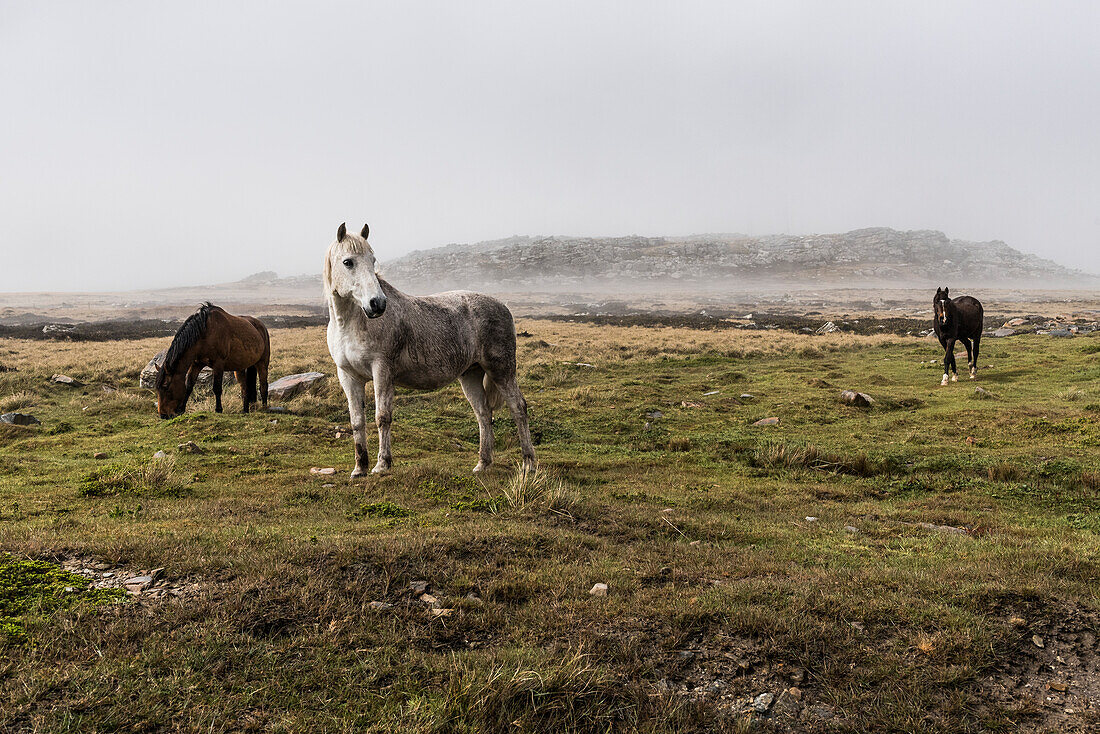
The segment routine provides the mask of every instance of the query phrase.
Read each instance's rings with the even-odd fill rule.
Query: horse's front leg
[[[953,340],[949,340],[941,338],[941,344],[944,350],[943,366],[944,374],[941,382],[941,386],[948,386],[951,360],[953,353],[954,344]]]
[[[975,373],[973,351],[971,342],[969,338],[962,338],[961,340],[967,352],[967,360],[970,377],[973,380]]]
[[[375,414],[379,437],[379,445],[377,463],[371,472],[376,473],[388,472],[392,466],[391,439],[392,407],[395,389],[392,374],[386,366],[379,362],[373,366],[373,380],[375,399]]]
[[[338,378],[345,393],[348,402],[350,419],[353,431],[355,449],[356,465],[351,474],[352,478],[364,476],[368,473],[369,456],[367,446],[365,392],[365,381],[350,373],[338,367]]]
[[[214,368],[213,374],[212,385],[216,403],[215,409],[216,413],[223,413],[221,398],[222,394],[223,377],[224,371],[220,368]]]

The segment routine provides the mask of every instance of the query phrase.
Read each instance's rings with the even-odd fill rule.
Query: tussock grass
[[[103,497],[129,493],[168,496],[181,496],[185,491],[185,482],[175,468],[175,457],[168,456],[164,458],[155,458],[143,464],[123,464],[94,469],[84,474],[79,483],[79,495],[86,497]]]
[[[521,466],[517,466],[510,479],[502,486],[501,491],[505,506],[513,510],[525,510],[541,508],[560,513],[568,512],[577,502],[577,496],[564,481],[537,466],[533,471],[524,471]]]
[[[11,393],[0,398],[0,413],[14,412],[35,405],[39,398],[32,393],[26,390],[19,390]]]

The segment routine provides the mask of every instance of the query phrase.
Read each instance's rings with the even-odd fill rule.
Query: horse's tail
[[[488,374],[485,374],[483,380],[483,387],[489,404],[490,410],[499,410],[504,406],[505,402],[502,394],[495,383]]]
[[[246,393],[246,400],[249,405],[257,401],[257,380],[258,372],[256,366],[247,367],[245,385]]]

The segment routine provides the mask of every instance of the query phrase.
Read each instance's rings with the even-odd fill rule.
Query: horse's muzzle
[[[371,298],[369,304],[369,309],[364,308],[364,311],[367,317],[371,319],[377,318],[383,315],[387,306],[387,300],[385,296]]]

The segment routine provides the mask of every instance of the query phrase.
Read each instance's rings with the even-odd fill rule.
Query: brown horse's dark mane
[[[164,376],[175,372],[179,362],[187,351],[199,341],[206,332],[208,316],[211,310],[221,309],[209,302],[204,302],[197,311],[186,319],[177,332],[167,352],[163,366],[158,376],[158,387],[163,381]]]

